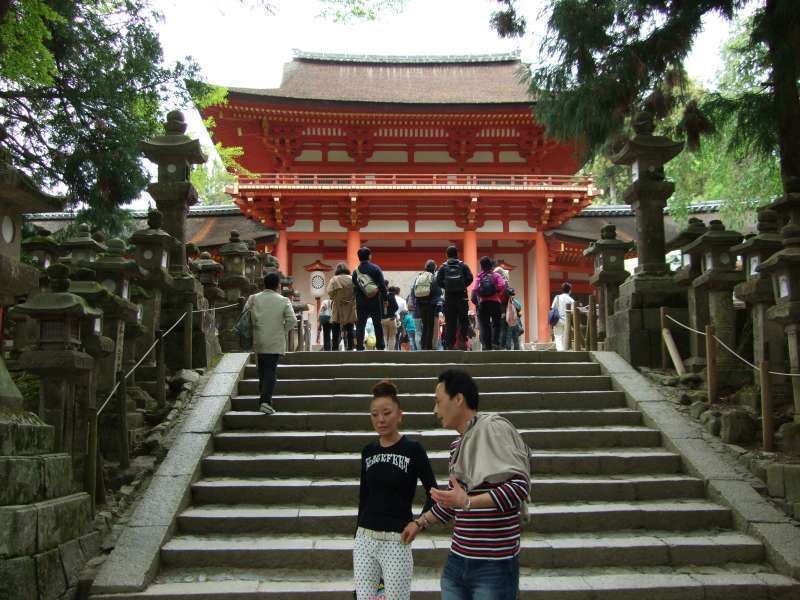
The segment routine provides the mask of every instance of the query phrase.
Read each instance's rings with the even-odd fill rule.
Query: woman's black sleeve
[[[433,473],[429,458],[426,451],[422,445],[418,443],[417,448],[416,466],[419,478],[426,492],[426,499],[423,508],[423,512],[428,511],[435,503],[431,497],[430,492],[431,488],[437,488],[437,483]]]

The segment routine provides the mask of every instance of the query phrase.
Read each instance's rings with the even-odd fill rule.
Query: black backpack
[[[394,294],[390,294],[387,299],[387,317],[394,316],[397,311],[398,311],[399,307]]]
[[[481,297],[489,297],[495,295],[497,292],[497,287],[492,272],[483,272],[480,277],[478,289],[478,295]]]
[[[462,263],[460,262],[452,263],[448,262],[443,265],[444,273],[444,288],[447,293],[458,293],[466,291],[466,286],[464,280],[464,271]]]

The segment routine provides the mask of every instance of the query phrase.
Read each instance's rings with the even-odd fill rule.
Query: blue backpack
[[[560,322],[560,316],[559,311],[557,306],[553,306],[548,313],[548,322],[552,328]]]

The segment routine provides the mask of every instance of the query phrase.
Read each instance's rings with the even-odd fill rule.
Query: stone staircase
[[[516,425],[532,450],[533,485],[530,522],[524,526],[521,559],[521,599],[610,599],[797,598],[798,587],[767,565],[762,543],[733,529],[730,509],[706,500],[704,481],[683,473],[681,457],[662,448],[660,431],[643,426],[640,412],[631,409],[586,352],[502,352],[429,352],[299,353],[288,355],[280,366],[275,401],[278,414],[268,416],[258,412],[256,366],[249,365],[213,445],[213,452],[202,460],[202,476],[191,487],[192,504],[178,515],[176,533],[161,549],[161,571],[146,592],[105,596],[101,598],[174,600],[311,598],[352,599],[352,538],[356,521],[360,449],[374,437],[367,414],[371,387],[380,378],[391,378],[400,386],[405,434],[421,440],[429,453],[438,481],[446,482],[448,446],[456,433],[440,429],[432,413],[435,376],[450,365],[465,368],[479,380],[481,410],[502,413]],[[438,576],[448,551],[449,529],[441,526],[420,535],[414,545],[415,575],[413,598],[439,598]],[[418,493],[415,514],[423,499]]]

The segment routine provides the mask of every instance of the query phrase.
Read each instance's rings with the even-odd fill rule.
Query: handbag
[[[239,345],[242,351],[252,351],[253,347],[253,337],[252,316],[249,308],[244,310],[234,327],[234,330],[238,333],[239,339]]]

